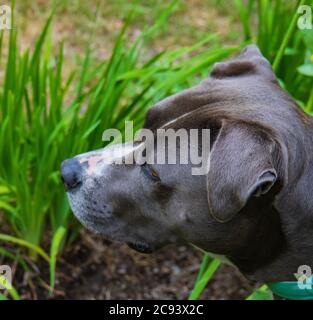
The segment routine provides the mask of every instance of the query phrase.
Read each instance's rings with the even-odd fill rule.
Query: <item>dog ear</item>
[[[214,78],[219,78],[239,76],[249,75],[253,74],[256,75],[260,75],[267,79],[276,83],[277,81],[276,77],[268,60],[264,57],[259,49],[256,45],[249,45],[243,49],[238,57],[232,60],[224,62],[216,63],[213,68],[210,75]]]
[[[210,153],[210,167],[207,176],[207,185],[209,208],[211,214],[218,222],[226,222],[232,219],[245,205],[252,196],[259,197],[270,191],[277,179],[278,174],[274,166],[277,157],[275,145],[275,142],[269,138],[266,132],[260,129],[256,129],[254,125],[243,123],[230,123],[224,122]]]

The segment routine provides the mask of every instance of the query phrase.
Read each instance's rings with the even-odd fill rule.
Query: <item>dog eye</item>
[[[155,181],[160,181],[160,178],[158,174],[152,167],[145,163],[146,164],[141,165],[142,170],[145,175],[149,178]]]

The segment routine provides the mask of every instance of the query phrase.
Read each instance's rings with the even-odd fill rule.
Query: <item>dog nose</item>
[[[80,164],[76,158],[70,158],[72,159],[65,160],[61,165],[61,178],[67,191],[76,188],[80,186],[82,182],[82,168]]]

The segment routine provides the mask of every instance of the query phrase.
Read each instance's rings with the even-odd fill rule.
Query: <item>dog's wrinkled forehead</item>
[[[228,61],[215,64],[208,78],[207,78],[198,85],[162,100],[149,110],[146,119],[144,127],[154,129],[170,125],[176,120],[190,115],[199,109],[206,106],[225,106],[231,103],[232,105],[237,104],[237,105],[250,103],[252,99],[258,98],[263,99],[264,94],[260,89],[260,83],[265,83],[278,84],[270,64],[262,55],[258,48],[254,45],[250,45],[245,48],[237,58]],[[271,85],[266,88],[271,91]]]

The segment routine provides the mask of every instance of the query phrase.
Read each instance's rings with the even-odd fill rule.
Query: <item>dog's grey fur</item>
[[[190,165],[153,165],[153,170],[158,171],[159,179],[144,172],[142,167],[137,165],[117,165],[113,164],[105,165],[101,162],[108,149],[103,149],[75,157],[76,164],[81,167],[80,172],[81,186],[68,191],[69,200],[76,216],[86,227],[100,234],[126,242],[139,251],[152,251],[170,243],[192,243],[207,251],[226,256],[247,278],[261,282],[291,280],[299,265],[305,264],[313,267],[313,161],[313,123],[311,117],[304,113],[287,93],[281,89],[268,61],[263,57],[256,46],[247,46],[237,59],[215,65],[209,77],[198,85],[161,101],[149,110],[144,127],[154,130],[161,127],[193,129],[210,128],[212,146],[210,171],[207,176],[191,176]],[[71,170],[67,159],[62,166],[63,172]]]

